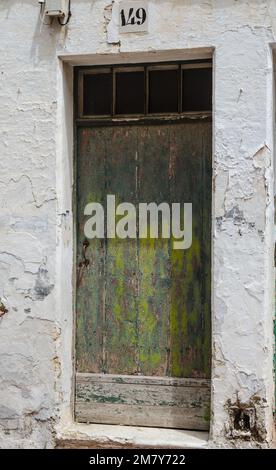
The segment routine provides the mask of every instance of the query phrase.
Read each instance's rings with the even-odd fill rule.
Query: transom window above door
[[[212,65],[210,61],[205,62],[133,66],[117,66],[97,68],[81,69],[78,75],[78,106],[77,117],[82,119],[107,118],[127,116],[134,117],[164,115],[179,115],[187,113],[210,112],[212,108]]]

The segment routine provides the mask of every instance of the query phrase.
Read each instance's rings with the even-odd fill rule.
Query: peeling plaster
[[[8,309],[6,308],[4,304],[1,300],[0,298],[0,318],[3,317],[7,312],[8,314]]]
[[[112,0],[112,3],[108,5],[104,8],[104,16],[106,32],[107,42],[108,44],[119,45],[120,45],[120,41],[118,28],[119,6],[118,2],[116,3],[115,4],[115,0]]]
[[[235,445],[240,444],[237,446],[242,447],[244,441],[255,441],[257,448],[265,439],[266,435],[265,424],[261,418],[262,414],[259,410],[267,407],[266,399],[262,399],[256,394],[254,394],[247,403],[241,402],[237,392],[237,397],[235,401],[227,400],[226,407],[229,417],[229,421],[225,426],[226,433],[228,437],[235,441]]]

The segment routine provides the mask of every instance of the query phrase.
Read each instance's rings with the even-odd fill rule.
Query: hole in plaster
[[[265,400],[255,396],[246,403],[242,403],[239,399],[234,403],[229,400],[226,405],[228,410],[229,420],[229,429],[227,425],[227,434],[229,438],[237,438],[247,440],[252,438],[258,442],[264,441],[265,435],[262,419],[257,419],[258,414],[260,414],[262,410],[266,405]]]
[[[234,429],[237,431],[247,432],[251,432],[255,425],[255,410],[251,408],[245,409],[241,409],[237,407],[233,407],[232,409],[234,425]]]
[[[0,299],[0,318],[6,314],[7,312],[8,314],[8,310]]]

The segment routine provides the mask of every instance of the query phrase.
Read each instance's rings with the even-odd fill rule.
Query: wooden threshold
[[[76,421],[83,423],[93,423],[158,427],[180,429],[209,430],[210,386],[210,380],[204,379],[191,379],[160,377],[132,376],[76,373],[76,392],[75,415]]]

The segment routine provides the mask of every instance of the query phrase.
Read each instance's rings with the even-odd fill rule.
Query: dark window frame
[[[183,78],[183,77],[185,70],[187,71],[203,69],[208,69],[208,68],[203,66],[203,64],[197,64],[193,67],[187,66],[184,63],[181,68],[181,92],[183,93],[185,89],[185,78]],[[206,98],[208,102],[208,98],[210,98],[211,102],[211,111],[212,109],[212,91],[213,77],[211,72],[211,77],[208,77],[208,79],[211,78],[211,96],[207,93],[205,97]],[[182,112],[188,112],[190,111],[185,111],[184,106],[185,108],[185,103],[184,96],[182,96],[181,99]],[[199,110],[195,110],[197,111],[192,111],[195,112],[199,112]],[[194,107],[196,104],[196,102],[194,102]],[[206,83],[207,87],[208,83]]]
[[[171,115],[176,115],[182,113],[181,104],[181,91],[182,85],[181,70],[181,66],[182,65],[178,64],[170,65],[151,65],[147,67],[147,91],[146,89],[147,97],[147,110],[146,108],[147,115],[153,116],[160,115],[158,116]],[[150,76],[151,72],[161,72],[163,71],[174,71],[178,72],[177,77],[178,98],[177,99],[178,103],[177,107],[177,111],[155,112],[150,112]]]
[[[147,86],[145,74],[144,75],[144,112],[142,113],[127,113],[121,114],[116,112],[117,100],[116,74],[125,73],[145,72],[145,68],[142,66],[137,66],[131,67],[113,67],[113,94],[112,113],[112,117],[131,116],[145,116],[146,111],[147,111],[146,107],[145,98],[147,94]]]
[[[169,116],[176,119],[181,117],[197,115],[212,116],[212,109],[196,111],[183,111],[182,107],[183,73],[183,69],[206,68],[212,68],[212,59],[205,59],[207,60],[195,61],[169,62],[137,64],[126,64],[95,66],[84,66],[75,68],[75,84],[76,90],[75,115],[75,119],[80,122],[95,121],[115,121],[127,119],[130,120],[163,118]],[[153,113],[149,113],[149,73],[153,70],[159,71],[168,69],[179,69],[178,88],[178,112]],[[116,114],[116,73],[141,71],[144,70],[145,88],[145,112],[137,114]],[[83,115],[83,77],[87,74],[97,74],[100,73],[112,73],[112,112],[108,115]]]

